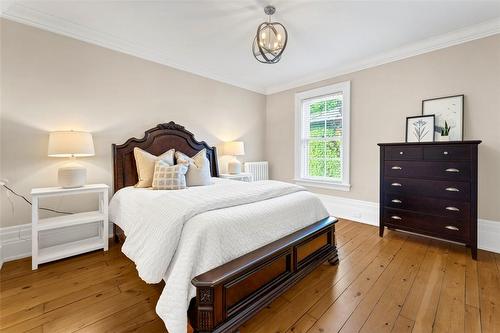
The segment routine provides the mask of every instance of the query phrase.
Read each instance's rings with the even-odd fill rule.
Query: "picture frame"
[[[412,116],[406,118],[406,132],[405,139],[407,143],[434,142],[435,115],[420,115],[418,116]]]
[[[463,123],[464,115],[464,95],[459,95],[447,96],[424,100],[422,102],[422,115],[428,115],[435,114],[435,124],[434,131],[435,141],[463,141],[464,127]]]

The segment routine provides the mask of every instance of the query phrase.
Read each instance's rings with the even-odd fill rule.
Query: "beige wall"
[[[96,156],[79,160],[88,168],[88,183],[102,182],[112,185],[111,143],[121,143],[133,136],[142,138],[144,131],[162,122],[174,121],[181,124],[196,134],[197,139],[207,141],[211,146],[227,140],[241,139],[246,143],[246,155],[243,160],[261,160],[264,156],[265,96],[242,89],[69,38],[2,19],[1,24],[1,178],[7,178],[11,186],[21,193],[28,196],[32,187],[55,186],[58,166],[64,163],[64,159],[47,157],[48,131],[71,129],[91,131],[94,136]],[[3,190],[1,193],[1,227],[30,223],[30,207],[19,199],[14,199],[14,214]],[[86,208],[90,203],[90,198],[84,198],[85,205],[72,198],[46,203],[55,208],[71,210]]]
[[[484,141],[479,148],[479,218],[500,221],[500,35],[497,35],[357,72],[268,96],[267,101],[266,136],[266,158],[270,161],[272,178],[290,182],[294,175],[294,93],[346,80],[351,80],[351,159],[350,164],[352,188],[350,192],[323,190],[312,190],[323,193],[374,202],[378,202],[379,174],[379,151],[376,144],[380,142],[404,142],[406,116],[421,114],[421,100],[430,98],[458,94],[465,94],[465,139],[480,139]]]
[[[247,154],[243,160],[269,159],[272,178],[289,181],[293,178],[294,106],[294,93],[351,79],[351,192],[314,190],[318,192],[374,202],[378,201],[378,142],[403,141],[405,132],[405,117],[421,113],[421,99],[465,93],[465,139],[483,139],[480,150],[479,214],[481,218],[500,221],[500,35],[490,37],[275,94],[265,96],[69,38],[1,19],[1,29],[1,145],[0,178],[7,178],[11,186],[24,195],[29,195],[31,187],[52,186],[56,183],[57,168],[64,163],[64,159],[48,158],[46,154],[49,131],[67,129],[88,130],[94,134],[96,156],[79,160],[88,167],[89,182],[103,182],[112,185],[111,143],[123,143],[129,136],[142,137],[144,131],[158,123],[173,120],[185,126],[210,144],[236,139],[245,140]],[[29,205],[14,198],[14,213],[3,191],[1,191],[1,227],[31,222]],[[91,205],[89,197],[83,201],[66,198],[45,204],[55,208],[73,210],[85,209]]]

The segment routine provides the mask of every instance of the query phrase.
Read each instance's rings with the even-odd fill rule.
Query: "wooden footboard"
[[[334,233],[336,219],[326,218],[307,227],[196,277],[191,281],[197,290],[196,298],[191,303],[189,314],[191,324],[196,332],[229,332],[235,329],[250,317],[265,306],[316,267],[326,260],[333,264],[338,262]],[[143,139],[131,138],[121,145],[113,145],[114,167],[114,187],[115,193],[124,187],[136,184],[138,179],[133,151],[137,147],[155,155],[159,155],[171,149],[182,152],[191,157],[204,149],[210,163],[211,177],[219,177],[216,148],[208,145],[203,141],[197,141],[193,134],[180,125],[170,121],[145,131]],[[114,225],[114,238],[117,242],[125,240],[124,231]]]
[[[196,332],[232,332],[258,311],[267,305],[315,268],[327,260],[332,264],[338,263],[337,250],[335,244],[335,218],[326,218],[320,221],[225,264],[207,272],[195,277],[191,282],[196,288],[196,299],[190,303],[189,317],[191,325]]]

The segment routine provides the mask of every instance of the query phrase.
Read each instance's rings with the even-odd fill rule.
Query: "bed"
[[[155,310],[165,322],[170,333],[185,332],[189,323],[195,332],[233,332],[247,320],[319,265],[327,261],[333,265],[339,263],[335,243],[335,219],[330,217],[318,199],[310,193],[297,186],[273,181],[248,183],[219,179],[216,148],[196,140],[193,134],[180,125],[170,121],[146,131],[142,139],[131,138],[121,145],[113,145],[114,165],[114,196],[110,204],[110,216],[114,224],[114,237],[116,242],[123,242],[122,251],[134,261],[142,279],[149,283],[165,281],[165,287]],[[172,148],[191,156],[205,149],[211,168],[212,185],[173,191],[160,191],[133,188],[138,179],[133,151],[136,146],[157,156]],[[195,207],[206,205],[203,210]]]

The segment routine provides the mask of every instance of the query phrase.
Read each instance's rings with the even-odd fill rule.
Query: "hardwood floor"
[[[478,262],[471,260],[469,250],[457,245],[389,230],[384,238],[378,238],[378,228],[344,220],[338,223],[337,233],[340,261],[338,266],[322,265],[240,328],[242,333],[281,333],[383,332],[500,332],[500,255],[480,250]],[[95,252],[52,263],[41,265],[37,271],[32,272],[29,258],[5,263],[0,272],[0,332],[166,332],[162,322],[155,313],[155,306],[163,285],[147,285],[139,279],[133,264],[121,253],[118,245],[111,245],[109,253]]]

